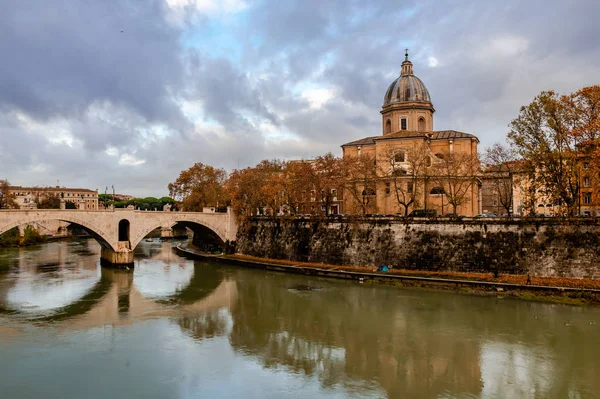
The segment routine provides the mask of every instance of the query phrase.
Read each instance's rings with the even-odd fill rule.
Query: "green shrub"
[[[46,242],[45,237],[41,236],[37,230],[31,226],[26,226],[25,230],[24,231],[23,241],[23,245],[32,245],[41,243]]]
[[[19,233],[19,229],[16,227],[0,235],[0,246],[5,247],[14,246],[33,245],[42,243],[46,241],[45,237],[39,234],[37,230],[31,226],[26,226],[23,237],[21,237]]]
[[[17,227],[15,227],[0,235],[0,246],[16,246],[20,245],[20,238],[19,231]]]

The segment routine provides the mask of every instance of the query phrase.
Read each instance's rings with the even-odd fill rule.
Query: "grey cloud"
[[[265,158],[309,157],[330,151],[339,154],[339,144],[381,132],[380,110],[383,94],[399,70],[405,45],[410,47],[416,75],[428,86],[436,109],[435,126],[439,129],[458,129],[479,135],[483,145],[500,140],[520,107],[543,89],[568,92],[599,81],[600,50],[596,42],[600,32],[594,16],[600,15],[600,2],[588,0],[574,2],[544,1],[420,1],[416,2],[340,0],[269,1],[252,3],[243,21],[227,27],[239,47],[239,58],[219,58],[208,48],[189,50],[179,45],[184,29],[210,29],[210,17],[189,9],[182,25],[169,24],[164,0],[140,2],[135,0],[51,2],[28,0],[4,0],[0,6],[0,175],[24,184],[50,184],[57,178],[66,184],[98,188],[114,184],[121,190],[140,195],[166,195],[166,184],[196,161],[230,169],[252,165]],[[300,90],[309,81],[312,86],[336,89],[337,97],[314,109],[292,89]],[[481,56],[494,39],[523,38],[529,46],[511,55]],[[43,127],[63,119],[76,142],[72,147],[50,143]],[[211,126],[193,127],[178,108],[179,99],[202,104],[202,113]],[[299,140],[267,138],[255,122],[269,122],[282,132],[294,134]],[[147,161],[141,165],[119,165],[117,157],[105,155],[109,146]],[[23,112],[41,125],[37,131],[26,130],[15,115]],[[169,132],[165,138],[146,133],[157,125]],[[428,56],[435,56],[440,62],[436,68],[427,67]],[[32,166],[48,164],[46,172]]]
[[[233,66],[230,61],[222,58],[214,59],[202,57],[199,53],[194,53],[190,56],[189,69],[190,81],[192,85],[187,92],[187,96],[192,99],[199,99],[203,103],[205,117],[216,120],[224,126],[240,129],[249,129],[248,120],[242,114],[248,112],[277,124],[277,117],[270,112],[262,102],[259,90],[253,87],[244,71]]]
[[[129,0],[102,2],[87,0],[64,2],[9,0],[0,4],[0,50],[3,60],[0,64],[0,105],[5,109],[17,108],[38,118],[50,118],[58,116],[75,116],[96,101],[108,101],[123,107],[129,107],[150,121],[163,120],[176,121],[180,116],[179,109],[169,100],[169,89],[181,84],[181,68],[178,41],[179,31],[164,22],[166,4],[159,0],[140,2]]]

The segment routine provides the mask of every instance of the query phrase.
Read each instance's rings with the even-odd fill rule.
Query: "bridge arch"
[[[136,237],[130,240],[132,250],[151,232],[157,229],[168,225],[171,228],[179,224],[191,229],[194,232],[195,236],[199,234],[207,235],[219,242],[220,245],[224,246],[227,240],[223,233],[220,233],[218,229],[205,222],[183,219],[171,220],[166,223],[162,223],[158,222],[150,225],[150,226],[143,229],[138,233]]]
[[[62,217],[58,215],[31,217],[20,219],[15,222],[13,222],[0,226],[0,234],[4,233],[16,227],[23,225],[31,224],[44,221],[57,220],[67,222],[81,228],[89,234],[99,243],[102,248],[116,250],[111,243],[110,236],[99,228],[88,222],[78,218],[68,217]]]

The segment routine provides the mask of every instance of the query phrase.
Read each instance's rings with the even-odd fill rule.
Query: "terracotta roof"
[[[374,139],[377,140],[395,139],[402,138],[414,138],[416,137],[427,138],[428,136],[426,132],[408,131],[397,131],[397,132],[386,134],[387,135],[378,136]]]
[[[407,131],[399,131],[384,135],[376,136],[372,136],[346,143],[340,147],[353,146],[372,145],[379,140],[396,139],[407,138],[424,137],[422,138],[428,137],[432,140],[456,139],[467,138],[478,140],[476,136],[471,134],[452,130],[446,130],[442,131],[427,132]]]
[[[350,146],[375,145],[375,139],[379,137],[380,136],[370,136],[372,137],[368,137],[350,142],[341,145],[341,147]]]
[[[478,140],[478,138],[474,135],[462,132],[451,130],[446,130],[442,131],[434,131],[432,136],[431,139],[434,140],[439,139],[443,139],[468,138],[473,138]]]

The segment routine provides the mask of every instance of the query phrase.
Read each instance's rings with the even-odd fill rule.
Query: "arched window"
[[[385,128],[385,133],[388,134],[386,133],[391,133],[391,121],[389,119],[386,121]]]
[[[425,165],[426,167],[430,167],[432,163],[431,157],[430,156],[426,156],[425,159]]]
[[[433,187],[430,192],[431,195],[441,195],[445,194],[443,187]]]
[[[421,117],[418,119],[418,131],[423,132],[426,130],[425,118]]]

